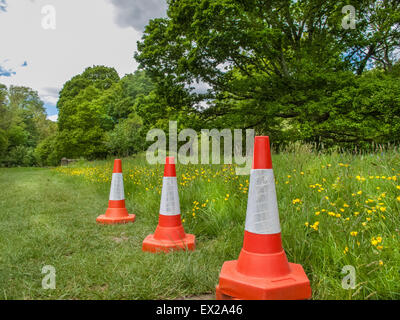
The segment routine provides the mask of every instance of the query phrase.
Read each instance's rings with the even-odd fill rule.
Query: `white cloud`
[[[8,85],[20,85],[30,87],[38,91],[40,96],[46,103],[55,104],[58,98],[58,91],[62,88],[63,84],[74,76],[83,72],[86,67],[97,65],[103,65],[114,67],[121,76],[132,72],[138,67],[133,57],[136,47],[136,43],[141,37],[141,33],[131,28],[121,28],[115,21],[114,5],[108,0],[87,0],[83,1],[73,0],[12,0],[7,2],[7,12],[0,11],[0,25],[2,46],[0,52],[0,66],[4,64],[7,70],[15,71],[16,75],[8,76],[0,76],[0,83]],[[56,10],[56,30],[46,30],[42,28],[42,20],[44,16],[41,12],[44,5],[53,5]],[[26,62],[27,66],[21,66]]]
[[[208,90],[212,89],[212,88],[208,83],[201,81],[197,82],[194,82],[189,86],[194,89],[190,90],[198,94],[205,94],[209,91]],[[187,88],[189,87],[188,85]]]
[[[57,88],[47,87],[45,87],[41,89],[40,97],[41,99],[45,104],[56,105],[56,104],[58,100],[59,92],[60,90]]]
[[[47,119],[53,121],[53,122],[57,122],[58,120],[58,115],[54,115],[52,116],[48,116]]]

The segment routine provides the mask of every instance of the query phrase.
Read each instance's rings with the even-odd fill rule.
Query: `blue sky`
[[[2,67],[4,66],[0,65],[0,77],[11,77],[16,74],[16,73],[17,72],[12,69],[6,68],[8,67]],[[24,61],[22,65],[21,63],[21,67],[26,67],[28,66],[27,61]],[[8,60],[3,61],[3,65],[4,64],[8,62]],[[1,6],[0,8],[1,10]]]
[[[0,11],[6,12],[7,4],[5,0],[0,0]]]
[[[0,30],[8,30],[2,34],[2,48],[0,52],[0,83],[8,86],[13,85],[26,86],[38,91],[39,95],[44,102],[47,112],[51,119],[56,120],[58,94],[65,82],[88,67],[95,65],[104,65],[115,68],[121,77],[136,70],[137,64],[133,57],[136,47],[136,43],[140,40],[145,26],[151,18],[166,16],[166,0],[11,0],[0,0]],[[55,30],[43,28],[43,21],[46,17],[46,13],[42,13],[43,8],[50,4],[55,10],[56,26]]]
[[[0,76],[5,77],[11,77],[11,76],[16,74],[16,72],[10,69],[7,69],[3,67],[0,64]]]

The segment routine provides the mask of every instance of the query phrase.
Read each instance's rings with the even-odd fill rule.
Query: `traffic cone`
[[[220,273],[219,283],[216,289],[216,298],[220,300],[299,300],[311,298],[311,290],[309,281],[301,265],[288,262],[284,249],[282,248],[281,233],[273,171],[270,150],[269,137],[255,137],[253,167],[251,171],[243,247],[238,260],[225,262]]]
[[[161,197],[161,202],[159,216],[159,222],[154,234],[147,236],[143,242],[142,251],[154,252],[176,250],[182,249],[195,250],[195,236],[191,234],[186,234],[182,225],[181,219],[179,199],[175,165],[174,161],[174,157],[167,157],[166,160]]]
[[[129,214],[125,206],[125,201],[123,180],[122,169],[122,161],[118,159],[114,161],[114,168],[112,176],[111,188],[110,192],[109,201],[109,206],[107,210],[105,215],[100,216],[95,220],[99,223],[104,224],[117,224],[133,222],[135,221],[135,214]]]

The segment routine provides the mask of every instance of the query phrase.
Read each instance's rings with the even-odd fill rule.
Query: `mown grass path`
[[[0,169],[1,206],[0,241],[0,299],[165,299],[210,292],[217,280],[220,266],[224,258],[224,246],[212,246],[215,255],[209,255],[210,243],[200,243],[196,252],[187,253],[181,252],[168,255],[157,255],[142,253],[141,244],[147,234],[154,231],[154,224],[142,219],[138,211],[138,221],[133,224],[113,226],[100,226],[95,223],[96,216],[104,213],[107,206],[108,195],[107,191],[99,190],[77,178],[58,175],[48,169]],[[45,265],[55,266],[56,272],[56,290],[42,290],[42,280],[45,275],[40,272]],[[128,204],[128,210],[132,211],[132,204]]]

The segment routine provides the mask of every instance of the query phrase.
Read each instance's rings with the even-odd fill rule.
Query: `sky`
[[[1,32],[0,59],[0,83],[8,86],[13,85],[26,86],[38,91],[39,95],[44,102],[49,119],[57,120],[57,112],[56,105],[58,98],[58,94],[64,83],[74,76],[83,72],[87,67],[95,65],[103,65],[115,68],[121,77],[136,70],[138,66],[133,56],[144,29],[150,19],[160,17],[166,17],[166,0],[5,0],[0,0],[0,28]]]

